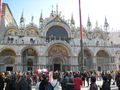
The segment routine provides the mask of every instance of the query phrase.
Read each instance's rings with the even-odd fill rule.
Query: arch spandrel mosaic
[[[34,35],[38,35],[39,34],[37,30],[33,29],[27,29],[26,32],[26,34],[30,36]]]
[[[16,54],[13,50],[9,49],[6,49],[0,52],[0,63],[3,62],[5,64],[14,64],[15,62]]]
[[[60,45],[56,45],[54,46],[48,51],[48,55],[53,55],[57,54],[68,55],[68,51],[66,50],[67,49]]]
[[[0,53],[0,56],[16,56],[16,54],[13,50],[9,49],[4,49],[6,50],[2,50]]]

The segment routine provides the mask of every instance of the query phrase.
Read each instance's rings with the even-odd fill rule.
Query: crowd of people
[[[69,72],[71,71],[66,72],[62,72],[54,71],[56,72],[51,71],[47,72],[49,71],[42,73],[44,72],[35,73],[31,71],[32,72],[12,72],[9,71],[5,72],[0,72],[0,90],[32,90],[32,86],[36,87],[35,88],[35,90],[81,90],[81,86],[84,86],[89,87],[89,90],[98,90],[99,87],[100,89],[101,90],[111,90],[111,89],[110,85],[114,84],[115,85],[119,88],[117,89],[120,90],[120,71],[114,72],[115,71],[103,72],[99,72],[99,73],[95,71],[77,72]],[[98,86],[96,83],[96,80],[103,80],[103,82],[102,86]],[[111,80],[113,80],[112,84],[111,81]]]

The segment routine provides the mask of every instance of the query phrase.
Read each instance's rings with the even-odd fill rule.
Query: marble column
[[[23,69],[22,62],[21,55],[17,55],[16,58],[16,63],[15,61],[16,67],[16,71],[22,71]]]
[[[95,56],[93,56],[93,69],[97,70],[97,60]]]

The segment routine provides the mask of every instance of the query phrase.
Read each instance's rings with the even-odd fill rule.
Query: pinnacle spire
[[[104,27],[106,27],[106,29],[109,25],[107,21],[107,18],[105,17]]]
[[[41,22],[43,22],[43,17],[42,12],[41,10],[40,21]]]
[[[31,23],[33,23],[33,21],[34,17],[32,15],[31,19]]]
[[[96,21],[96,26],[94,27],[98,28],[98,21]]]
[[[58,15],[58,3],[56,6],[56,15]]]
[[[52,4],[52,9],[50,17],[51,15],[53,18],[54,15],[53,6]]]
[[[92,23],[91,25],[90,17],[88,15],[87,27],[91,27]]]
[[[20,23],[24,22],[23,10],[22,12],[20,20]]]
[[[73,17],[73,13],[71,16],[71,24],[73,24],[74,26],[75,22]]]

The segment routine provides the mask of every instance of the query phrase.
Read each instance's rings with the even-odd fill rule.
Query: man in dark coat
[[[120,90],[120,70],[116,75],[115,80],[118,87],[118,90]]]
[[[104,76],[103,79],[103,84],[101,89],[99,90],[111,90],[110,85],[106,76]]]
[[[49,83],[47,79],[45,78],[47,78],[45,74],[43,74],[41,78],[41,82],[39,86],[39,90],[54,90],[53,85],[52,87],[51,83]]]
[[[5,85],[5,90],[11,90],[11,84],[10,86],[11,82],[11,76],[9,75],[7,75],[5,79],[6,87]]]
[[[30,77],[30,74],[27,74],[26,79],[27,82],[29,87],[28,86],[28,90],[32,90],[32,88],[31,85],[32,87],[31,83],[32,81]]]
[[[17,85],[16,90],[28,90],[29,85],[28,84],[24,77],[22,76],[18,76],[17,84],[16,87]]]
[[[0,75],[0,90],[3,90],[4,86],[4,79],[1,72]]]
[[[96,84],[96,78],[92,76],[91,79],[90,90],[98,90],[98,86]]]

